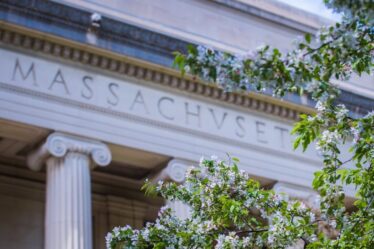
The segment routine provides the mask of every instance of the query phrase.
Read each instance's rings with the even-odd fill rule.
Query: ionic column
[[[28,165],[33,170],[40,170],[46,161],[47,180],[46,189],[45,241],[45,249],[92,249],[92,218],[90,169],[96,165],[105,166],[109,164],[111,160],[111,155],[110,151],[106,145],[102,143],[74,136],[58,133],[54,133],[47,137],[46,141],[39,149],[28,156]]]
[[[185,181],[185,177],[187,169],[191,163],[191,162],[186,161],[178,159],[172,159],[164,169],[152,179],[154,182],[158,182],[159,180],[166,181],[173,181],[177,183],[181,184]],[[182,219],[187,219],[190,215],[190,207],[184,203],[180,201],[171,201],[167,200],[166,205],[170,207],[174,212],[176,216]]]

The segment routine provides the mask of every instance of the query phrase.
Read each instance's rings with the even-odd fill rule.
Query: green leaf
[[[322,171],[318,171],[314,173],[314,177],[315,176],[312,184],[313,188],[317,190],[318,189],[322,186],[324,182],[323,180],[324,172]]]
[[[157,194],[156,185],[150,182],[151,181],[146,181],[142,187],[141,186],[141,191],[144,191],[145,193],[145,195],[150,196],[156,196]]]
[[[311,42],[311,37],[312,37],[310,33],[306,33],[305,36],[305,40],[309,45]]]
[[[297,137],[295,141],[294,140],[293,149],[295,150],[299,147],[301,139],[301,137]]]

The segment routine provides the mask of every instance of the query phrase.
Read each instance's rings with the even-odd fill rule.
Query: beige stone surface
[[[43,237],[44,215],[44,203],[34,200],[24,198],[24,199],[2,195],[0,195],[0,247],[10,249],[19,249],[23,248],[32,249],[43,249]]]

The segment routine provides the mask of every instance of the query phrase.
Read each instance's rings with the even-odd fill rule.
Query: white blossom
[[[106,242],[106,247],[109,249],[111,248],[111,244],[113,237],[112,233],[111,232],[107,233],[107,234],[105,238]]]
[[[347,110],[349,109],[346,109],[345,105],[341,104],[339,105],[337,105],[337,109],[336,114],[337,122],[342,122],[343,120],[347,115],[349,111]]]
[[[315,108],[316,108],[318,112],[322,112],[326,110],[326,107],[324,103],[320,101],[316,101],[318,102],[316,103]]]
[[[332,131],[326,130],[324,131],[323,131],[321,140],[325,141],[327,143],[332,143],[337,142],[340,138],[341,135],[336,131],[337,130],[330,132]]]
[[[351,127],[351,129],[350,130],[353,137],[353,143],[355,144],[359,141],[360,137],[360,130],[355,127]]]

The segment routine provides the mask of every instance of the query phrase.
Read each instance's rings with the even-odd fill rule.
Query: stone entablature
[[[189,76],[181,77],[179,72],[165,68],[161,68],[156,66],[144,63],[103,51],[94,47],[90,47],[79,45],[73,42],[59,41],[56,38],[52,39],[39,38],[37,34],[30,34],[31,30],[24,30],[21,32],[14,31],[14,25],[7,28],[0,28],[0,41],[5,44],[29,50],[57,58],[61,58],[69,61],[82,63],[82,64],[116,73],[137,79],[144,80],[150,83],[161,85],[207,97],[246,108],[292,120],[298,120],[299,113],[314,113],[313,109],[272,98],[273,97],[252,93],[243,94],[237,93],[227,93],[215,86],[206,84]],[[86,82],[90,81],[90,78],[85,78]],[[59,81],[59,75],[55,75]],[[64,91],[70,91],[66,87]],[[117,86],[110,86],[113,89]]]
[[[14,93],[25,93],[38,99],[48,100],[70,106],[78,106],[81,110],[94,111],[108,115],[123,117],[127,119],[199,136],[229,140],[239,143],[269,148],[284,153],[293,153],[291,146],[291,138],[289,134],[291,127],[289,122],[282,122],[251,114],[244,110],[229,108],[199,99],[163,91],[158,88],[151,88],[144,84],[135,84],[128,79],[124,79],[108,76],[81,68],[33,57],[23,54],[0,49],[2,55],[0,62],[3,66],[0,70],[0,88]],[[266,107],[272,106],[264,102],[259,102]],[[49,138],[50,143],[46,144],[53,144],[53,138]],[[54,151],[48,148],[52,156]],[[316,155],[308,155],[312,157]]]

